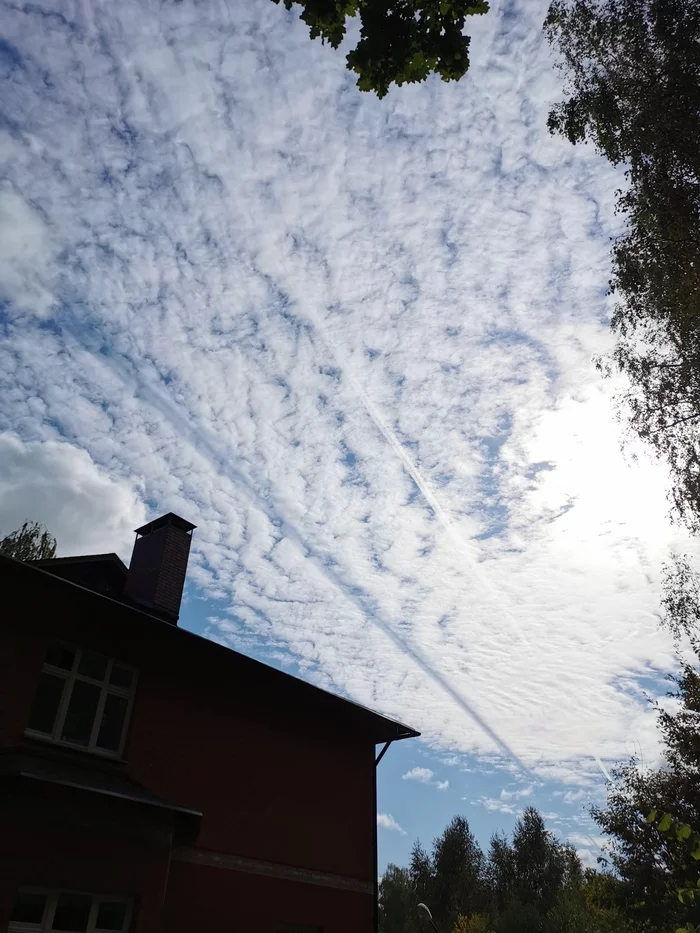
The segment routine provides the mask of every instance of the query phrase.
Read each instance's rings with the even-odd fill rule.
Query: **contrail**
[[[473,721],[491,740],[504,755],[514,761],[525,775],[532,773],[510,746],[499,734],[419,651],[406,642],[378,613],[369,594],[357,587],[350,587],[337,572],[330,568],[302,537],[296,527],[287,521],[280,509],[275,511],[253,486],[249,479],[231,464],[229,449],[207,430],[192,425],[177,403],[160,386],[156,386],[135,371],[129,372],[128,367],[111,357],[102,361],[111,367],[125,383],[136,384],[142,398],[158,410],[169,422],[181,438],[187,438],[191,446],[201,455],[205,457],[220,476],[234,482],[252,505],[263,511],[267,518],[275,523],[286,537],[295,542],[301,551],[347,600],[355,604],[365,618],[386,635],[403,654],[411,659],[418,668],[444,691]]]
[[[468,561],[483,586],[498,605],[503,614],[517,631],[522,643],[529,644],[520,623],[504,604],[501,598],[483,572],[470,547],[460,533],[410,456],[365,391],[352,374],[351,367],[330,338],[324,325],[314,315],[310,315],[322,340],[364,407],[372,421],[400,460],[405,470],[413,480],[435,515],[458,549]]]
[[[361,401],[373,422],[402,463],[405,469],[414,481],[443,527],[461,552],[470,562],[481,582],[499,605],[504,614],[516,629],[523,643],[529,644],[518,620],[507,608],[486,577],[467,544],[444,509],[406,450],[362,387],[352,376],[350,367],[328,336],[325,328],[317,323],[317,327],[331,354],[345,375],[354,391]],[[607,782],[613,783],[613,779],[598,755],[594,753],[593,758]],[[477,720],[475,711],[470,711],[472,716],[500,747],[504,749],[504,744],[494,736],[485,722]],[[510,754],[524,771],[531,773],[511,750]],[[443,685],[450,692],[449,686]]]
[[[159,386],[147,381],[124,356],[120,362],[114,357],[101,357],[100,362],[113,370],[125,384],[138,388],[143,398],[163,414],[182,439],[188,438],[190,445],[207,459],[221,477],[234,483],[252,503],[278,525],[280,521],[285,535],[296,542],[302,552],[348,600],[355,603],[366,618],[389,638],[402,653],[408,657],[462,709],[508,758],[512,759],[525,774],[533,774],[508,744],[449,682],[414,648],[377,614],[370,596],[359,588],[348,586],[341,576],[330,569],[303,539],[295,527],[286,521],[279,510],[275,513],[246,476],[231,465],[231,449],[211,433],[201,428],[194,429],[186,411]],[[473,553],[404,447],[367,394],[353,377],[351,368],[329,338],[325,326],[310,314],[320,339],[338,364],[371,420],[396,455],[453,542],[470,563],[482,584],[502,607],[503,615],[513,623],[523,642],[528,643],[519,622],[503,604],[502,600],[487,579]],[[78,344],[86,349],[80,328],[63,321],[60,328],[72,334]],[[613,781],[598,755],[592,755],[606,781]]]
[[[598,755],[594,754],[593,756],[596,763],[601,772],[608,783],[614,783],[613,779],[609,772]]]

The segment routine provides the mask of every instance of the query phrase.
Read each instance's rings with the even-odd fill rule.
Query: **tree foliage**
[[[578,858],[572,848],[559,842],[546,828],[542,817],[535,808],[527,808],[518,820],[510,840],[501,834],[492,837],[488,853],[484,854],[463,817],[455,817],[434,842],[430,854],[418,843],[414,846],[409,868],[390,865],[381,880],[379,889],[380,933],[426,933],[416,909],[419,902],[428,904],[433,914],[437,928],[445,933],[626,933],[625,924],[611,895],[619,884],[615,878],[590,871],[583,872]]]
[[[685,847],[685,857],[682,861],[682,869],[686,878],[685,882],[676,888],[675,892],[680,904],[687,906],[700,904],[700,840],[700,833],[696,831],[686,823],[682,823],[674,819],[670,813],[659,814],[654,809],[647,817],[647,822],[654,824],[659,833],[668,837]],[[676,933],[696,933],[696,926],[687,919],[683,927],[677,928]]]
[[[452,933],[492,933],[490,921],[487,915],[482,913],[476,913],[468,916],[460,915],[459,914],[452,929]]]
[[[513,834],[512,851],[514,890],[517,900],[524,904],[532,905],[545,914],[552,908],[562,890],[571,888],[580,883],[582,869],[574,850],[557,842],[547,830],[541,814],[534,807],[527,807],[517,823]]]
[[[635,760],[616,770],[605,807],[594,810],[594,816],[611,841],[611,861],[622,882],[624,910],[636,929],[667,933],[700,924],[700,900],[687,894],[688,887],[697,888],[700,871],[700,842],[693,827],[700,827],[700,676],[697,669],[698,649],[698,578],[685,560],[678,560],[666,571],[664,583],[664,623],[678,639],[688,634],[695,656],[694,663],[684,662],[679,676],[675,678],[677,709],[658,709],[658,720],[663,744],[664,766],[657,770],[645,769]]]
[[[301,20],[309,26],[311,38],[319,38],[337,49],[346,35],[347,20],[357,16],[360,22],[360,40],[347,56],[347,68],[358,75],[357,86],[364,91],[375,91],[380,98],[386,95],[392,83],[398,85],[423,81],[432,73],[439,74],[444,81],[458,80],[468,71],[470,38],[462,34],[467,16],[486,13],[489,9],[486,0],[283,0],[288,11],[296,2],[302,7]]]
[[[433,866],[433,876],[430,894],[434,908],[434,914],[437,924],[451,930],[460,915],[469,916],[479,910],[484,902],[484,879],[485,861],[483,853],[470,830],[468,822],[464,817],[456,816],[434,843],[432,860]]]
[[[700,291],[698,258],[700,254],[700,79],[700,6],[696,0],[553,0],[545,24],[545,32],[558,55],[568,84],[566,99],[551,110],[548,128],[575,143],[589,141],[614,164],[626,167],[627,187],[618,193],[618,208],[627,218],[627,232],[614,243],[611,290],[618,300],[611,323],[617,342],[611,358],[598,363],[605,373],[620,372],[629,378],[630,388],[618,400],[632,430],[672,467],[674,513],[696,531],[700,531]]]
[[[673,555],[672,563],[663,566],[663,591],[662,608],[664,612],[663,624],[672,634],[677,646],[685,636],[689,641],[695,654],[700,656],[700,641],[698,630],[698,620],[700,620],[700,578],[686,556]]]
[[[56,540],[40,522],[25,522],[20,529],[13,531],[0,540],[0,554],[23,561],[54,558],[56,550]]]
[[[379,893],[380,913],[382,921],[382,933],[418,933],[418,919],[415,915],[415,904],[419,902],[415,897],[415,886],[412,879],[410,870],[390,864],[387,868],[381,880]]]

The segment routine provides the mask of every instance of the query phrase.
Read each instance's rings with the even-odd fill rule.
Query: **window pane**
[[[79,663],[78,670],[79,673],[97,680],[104,680],[107,666],[107,658],[94,652],[83,650]]]
[[[114,662],[110,676],[110,684],[114,686],[126,689],[130,688],[132,683],[133,675],[131,670],[115,663]]]
[[[84,933],[87,928],[92,900],[90,895],[68,893],[59,895],[52,925],[52,930],[70,931],[74,933]]]
[[[100,696],[100,687],[81,681],[75,680],[64,723],[62,737],[65,741],[82,746],[88,746]]]
[[[34,924],[39,925],[43,919],[46,902],[46,895],[38,893],[22,892],[18,892],[14,902],[11,917],[11,922]]]
[[[126,698],[108,693],[105,701],[102,720],[97,740],[97,746],[106,750],[118,751],[126,715],[128,703]]]
[[[53,730],[63,691],[66,681],[61,677],[46,673],[42,673],[39,679],[32,709],[30,714],[28,728],[51,735]]]
[[[46,663],[69,671],[72,670],[75,654],[75,649],[70,646],[66,646],[58,643],[54,643],[49,647],[46,658]]]
[[[103,901],[99,906],[96,924],[96,929],[101,930],[118,931],[122,931],[125,922],[126,906],[125,902],[119,902]]]

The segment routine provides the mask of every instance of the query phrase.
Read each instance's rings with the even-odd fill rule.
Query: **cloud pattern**
[[[609,237],[617,231],[612,194],[621,178],[586,148],[574,150],[545,132],[547,106],[561,91],[540,32],[545,3],[502,3],[474,27],[472,71],[461,83],[403,88],[382,102],[356,91],[339,55],[309,40],[304,25],[269,1],[81,4],[48,0],[29,6],[3,2],[0,217],[0,425],[13,458],[34,457],[37,475],[69,462],[107,487],[130,525],[141,511],[175,510],[198,524],[190,578],[211,605],[211,635],[235,645],[251,637],[295,660],[304,676],[409,722],[432,744],[520,774],[586,787],[600,778],[596,761],[615,760],[636,742],[654,756],[656,729],[643,692],[674,664],[670,642],[657,630],[658,564],[685,537],[667,523],[663,472],[656,464],[627,462],[620,453],[608,386],[599,383],[589,360],[608,346],[606,289]],[[93,498],[74,509],[88,527]]]

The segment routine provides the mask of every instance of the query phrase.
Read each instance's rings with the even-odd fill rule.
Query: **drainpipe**
[[[378,888],[378,841],[377,818],[377,768],[393,740],[389,740],[385,744],[375,760],[374,797],[374,806],[373,804],[374,818],[373,836],[374,844],[373,874],[374,894],[373,921],[373,929],[374,933],[378,933],[379,929]]]

